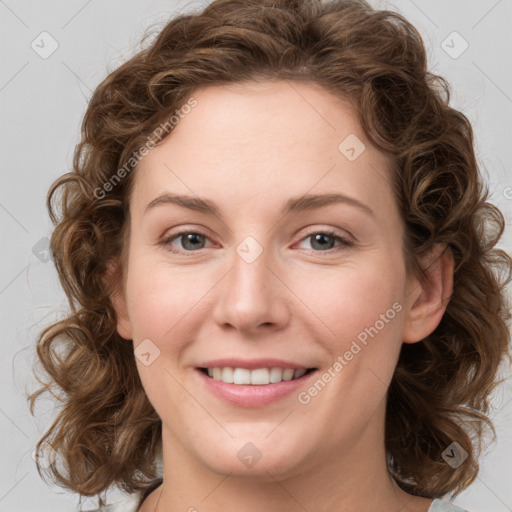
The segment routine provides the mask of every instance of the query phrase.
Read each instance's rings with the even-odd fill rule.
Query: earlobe
[[[123,293],[118,291],[111,296],[111,301],[113,305],[116,312],[117,322],[117,331],[121,337],[127,340],[132,340],[133,337],[131,327],[127,310],[126,302]]]
[[[132,332],[127,307],[126,300],[122,288],[122,278],[116,277],[118,261],[111,261],[107,264],[108,269],[105,277],[107,282],[113,280],[113,290],[110,294],[109,297],[115,311],[117,320],[117,333],[123,338],[127,340],[132,340]]]
[[[406,343],[412,343],[422,340],[434,331],[441,321],[453,291],[453,281],[454,261],[452,251],[445,244],[437,244],[432,253],[421,262],[426,274],[426,279],[424,283],[416,279],[409,292],[411,303],[407,312],[402,339]]]

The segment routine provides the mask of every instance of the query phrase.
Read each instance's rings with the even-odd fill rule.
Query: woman
[[[476,479],[480,446],[492,424],[488,417],[489,395],[496,385],[499,366],[507,355],[509,310],[503,290],[512,270],[511,258],[494,247],[504,227],[501,213],[486,200],[473,149],[471,126],[463,114],[449,107],[447,83],[427,71],[425,51],[418,31],[396,13],[375,10],[363,1],[214,1],[202,13],[174,18],[150,45],[108,76],[90,100],[72,170],[53,184],[47,202],[55,228],[51,242],[56,266],[72,307],[69,317],[43,330],[37,351],[49,379],[43,390],[58,390],[63,409],[38,446],[56,451],[48,470],[58,483],[84,496],[99,496],[114,485],[132,494],[126,501],[101,508],[110,511],[306,510],[434,512],[462,510],[441,499],[448,493],[455,495]],[[59,217],[52,202],[60,189]]]

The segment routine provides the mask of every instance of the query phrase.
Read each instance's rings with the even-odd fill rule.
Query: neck
[[[263,503],[267,512],[294,512],[298,510],[335,510],[339,512],[373,512],[384,510],[391,512],[427,512],[432,500],[413,496],[401,490],[388,472],[383,438],[375,437],[375,432],[362,433],[355,442],[347,443],[342,452],[333,450],[331,456],[323,458],[320,464],[304,463],[304,471],[296,470],[289,474],[284,474],[275,469],[262,471],[252,478],[232,472],[223,475],[213,471],[200,462],[174,438],[170,432],[163,428],[164,460],[164,483],[146,500],[139,512],[173,512],[179,510],[194,512],[233,512],[241,510],[248,512],[260,512]],[[369,439],[378,440],[373,445],[369,443]]]

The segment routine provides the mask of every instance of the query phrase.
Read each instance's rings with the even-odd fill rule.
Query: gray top
[[[93,511],[82,511],[85,512],[136,512],[140,504],[141,495],[136,493],[121,501],[105,506]],[[427,512],[467,512],[469,511],[456,506],[449,502],[435,498]]]

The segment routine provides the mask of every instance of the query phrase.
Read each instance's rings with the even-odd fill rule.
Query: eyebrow
[[[357,199],[338,193],[332,193],[330,194],[319,194],[315,195],[311,194],[289,199],[285,204],[281,212],[282,215],[315,209],[338,203],[345,204],[356,207],[375,219],[375,214],[371,208]],[[145,208],[143,214],[160,205],[171,204],[177,205],[197,212],[214,215],[223,218],[219,209],[213,201],[197,197],[166,192],[152,200]]]

